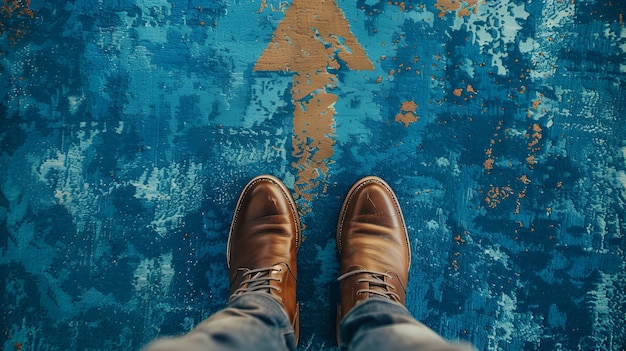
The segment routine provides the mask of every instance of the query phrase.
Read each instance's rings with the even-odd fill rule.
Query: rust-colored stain
[[[532,107],[533,109],[537,110],[539,106],[542,102],[543,98],[543,94],[540,94],[538,99],[534,101],[533,100]]]
[[[476,94],[478,93],[471,84],[467,84],[466,88],[460,87],[462,88],[456,88],[452,90],[452,94],[458,98],[463,98],[464,101],[468,101],[468,99],[473,99]]]
[[[495,160],[492,155],[493,155],[493,145],[495,144],[495,140],[492,139],[490,142],[490,146],[489,147],[485,152],[485,154],[487,157],[484,163],[483,164],[484,169],[488,174],[492,169],[493,171],[493,167]]]
[[[404,1],[399,2],[397,1],[388,1],[389,6],[390,5],[397,6],[400,8],[401,12],[403,12],[407,9],[407,6]],[[410,5],[408,7],[410,9],[413,7]]]
[[[467,241],[461,237],[461,234],[460,234],[456,236],[455,235],[454,239],[457,245],[461,245],[465,243]],[[466,234],[465,232],[464,234]]]
[[[293,165],[299,171],[294,186],[296,194],[308,201],[316,197],[321,185],[324,192],[327,181],[330,159],[334,154],[335,110],[333,106],[337,100],[337,96],[329,92],[337,83],[337,76],[328,69],[340,69],[340,60],[351,70],[373,70],[373,65],[351,31],[348,22],[334,0],[294,0],[286,11],[285,16],[274,33],[272,40],[254,67],[254,71],[276,71],[293,72],[294,76],[291,92],[295,108],[293,122],[294,127],[292,143],[293,147],[292,154],[297,160]]]
[[[502,187],[491,186],[491,188],[488,192],[486,199],[485,199],[489,207],[493,208],[497,207],[500,203],[502,201],[510,196],[514,194],[514,192],[512,188],[508,186]]]
[[[532,132],[527,133],[526,136],[530,141],[528,143],[529,155],[526,160],[528,167],[532,169],[537,162],[535,159],[535,153],[540,150],[539,144],[541,139],[543,138],[542,131],[543,131],[540,125],[536,123],[531,126]]]
[[[530,184],[531,182],[531,181],[528,177],[527,175],[523,175],[518,179],[521,181],[526,185]]]
[[[262,13],[264,9],[268,7],[267,2],[266,0],[262,0],[260,5],[259,12],[260,13]]]
[[[529,127],[529,131],[525,136],[529,141],[527,145],[528,146],[529,156],[525,159],[527,167],[532,170],[537,162],[535,155],[540,149],[539,145],[541,140],[543,137],[543,129],[540,124],[534,123]],[[496,187],[492,186],[485,200],[490,207],[493,208],[497,207],[502,201],[510,196],[515,194],[515,191],[509,187]],[[515,214],[519,214],[521,210],[522,201],[526,196],[531,180],[528,175],[522,174],[517,180],[523,184],[516,194],[516,206],[514,212]],[[486,153],[487,159],[484,164],[484,167],[487,172],[492,171],[494,160],[491,155],[492,153],[492,148],[489,148]],[[551,210],[547,210],[547,213],[550,214]]]
[[[532,127],[532,134],[528,133],[527,136],[532,140],[528,143],[529,151],[534,152],[539,149],[537,146],[542,138],[542,129],[540,125],[535,123]]]
[[[515,201],[514,215],[521,213],[522,201],[525,198],[531,183],[531,179],[528,174],[523,174],[514,180],[521,182],[521,184],[517,183],[514,187],[507,186],[499,187],[492,185],[485,200],[488,206],[495,209],[502,201],[514,195]],[[539,161],[537,159],[537,154],[541,149],[541,142],[543,138],[544,128],[538,123],[531,123],[525,135],[527,142],[526,146],[528,150],[527,157],[519,163],[526,166],[531,172]],[[485,153],[486,158],[483,164],[484,171],[488,174],[494,170],[495,163],[494,150],[494,145],[503,140],[497,138],[502,126],[502,121],[496,128],[496,133]],[[528,109],[528,117],[531,118],[533,111],[539,110],[544,102],[544,94],[538,93],[536,99],[531,101],[531,105]],[[469,84],[466,89],[468,92],[477,93]],[[520,94],[524,94],[527,88],[523,85]],[[545,211],[549,216],[551,209]],[[513,163],[509,161],[509,165],[512,167]],[[545,108],[541,111],[545,114]]]
[[[3,0],[2,5],[0,8],[0,36],[7,32],[10,45],[13,46],[28,33],[29,23],[34,17],[34,11],[30,8],[31,2],[30,0]]]
[[[483,166],[486,171],[494,170],[493,169],[493,165],[495,161],[493,158],[489,158],[484,162]]]
[[[406,128],[412,123],[419,121],[419,116],[416,115],[416,111],[419,106],[413,101],[402,102],[401,111],[396,115],[395,120],[396,122],[403,123]]]
[[[273,5],[269,5],[267,4],[267,0],[262,0],[258,12],[261,13],[267,8],[272,8],[270,9],[274,12],[285,12],[285,10],[288,5],[286,2],[281,2],[278,8]]]
[[[437,0],[435,7],[440,11],[438,15],[441,18],[445,16],[449,12],[456,12],[458,17],[465,17],[470,15],[476,12],[479,5],[479,0],[468,0],[464,1],[458,0]]]

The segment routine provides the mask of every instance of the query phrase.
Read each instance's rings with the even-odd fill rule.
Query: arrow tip
[[[334,0],[311,1],[307,0],[294,0],[275,32],[272,40],[256,63],[254,71],[284,71],[301,72],[306,70],[324,68],[339,68],[338,59],[345,63],[348,68],[355,70],[373,70],[374,68],[365,51],[351,31],[349,23]]]

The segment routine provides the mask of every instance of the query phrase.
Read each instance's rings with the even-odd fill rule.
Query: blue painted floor
[[[157,336],[183,333],[225,305],[229,295],[225,253],[229,223],[240,191],[251,177],[268,172],[282,179],[294,193],[303,219],[305,239],[299,256],[302,350],[333,350],[337,267],[334,229],[343,197],[354,181],[367,174],[380,175],[393,186],[403,207],[410,234],[413,256],[407,303],[413,315],[447,338],[469,340],[481,350],[623,350],[626,343],[626,122],[626,50],[625,5],[622,1],[420,0],[411,1],[131,0],[3,0],[0,22],[0,326],[2,350],[136,350]]]

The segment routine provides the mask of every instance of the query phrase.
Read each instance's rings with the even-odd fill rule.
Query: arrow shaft
[[[312,95],[308,101],[295,102],[294,118],[293,122],[292,155],[297,161],[292,164],[299,171],[294,186],[296,193],[307,201],[311,201],[316,194],[320,184],[324,184],[324,192],[327,184],[326,180],[329,174],[329,160],[334,154],[335,110],[333,106],[339,98],[335,95],[323,91]]]
[[[337,86],[337,76],[328,70],[339,70],[342,65],[354,70],[370,70],[374,68],[366,53],[350,30],[350,25],[335,0],[293,0],[285,13],[285,17],[274,32],[272,40],[254,66],[254,71],[273,71],[294,72],[294,78],[291,91],[294,108],[292,154],[296,161],[292,164],[298,171],[295,187],[296,194],[307,201],[300,207],[303,212],[309,211],[309,204],[317,194],[321,183],[326,191],[330,160],[334,154],[335,110],[333,106],[339,98],[327,91]]]

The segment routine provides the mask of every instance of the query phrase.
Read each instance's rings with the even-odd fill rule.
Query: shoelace
[[[367,277],[357,279],[356,283],[369,283],[369,288],[361,289],[357,290],[357,295],[365,293],[372,294],[400,302],[400,296],[394,291],[396,290],[394,286],[384,280],[386,278],[393,280],[393,276],[387,273],[376,272],[367,270],[354,270],[341,275],[338,279],[339,282],[349,277],[360,274],[366,274]],[[376,287],[379,289],[374,289]]]
[[[242,294],[249,292],[256,292],[260,291],[267,292],[271,292],[271,290],[275,290],[280,293],[281,289],[279,287],[271,285],[272,280],[273,281],[281,282],[281,278],[271,276],[270,273],[274,271],[281,272],[283,269],[271,267],[260,268],[246,271],[243,275],[244,279],[241,283],[240,287],[230,296],[230,301]],[[274,296],[277,298],[282,301],[281,296]],[[244,271],[247,269],[240,268],[239,271]]]

